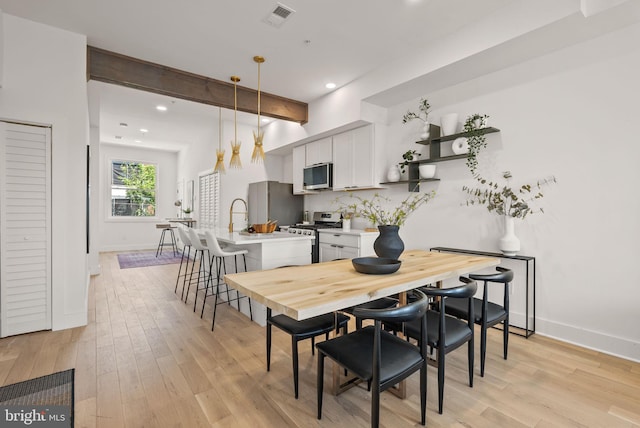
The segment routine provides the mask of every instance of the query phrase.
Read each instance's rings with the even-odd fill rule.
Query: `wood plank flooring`
[[[316,363],[308,341],[300,343],[300,399],[294,400],[289,336],[275,329],[271,372],[266,371],[265,330],[226,305],[218,306],[215,332],[210,332],[212,308],[205,308],[205,320],[193,313],[193,294],[186,306],[174,293],[178,264],[120,270],[115,253],[103,253],[100,258],[103,273],[91,279],[88,326],[62,331],[35,333],[0,339],[0,384],[5,385],[65,369],[76,367],[76,427],[369,427],[370,396],[365,388],[354,388],[337,397],[325,394],[322,421],[316,419],[315,373]],[[474,389],[466,384],[466,347],[447,355],[444,414],[437,414],[437,373],[434,367],[429,368],[427,423],[428,427],[640,427],[640,364],[631,362],[535,335],[528,339],[511,335],[508,361],[501,358],[501,331],[491,330],[489,339],[485,378],[479,377],[479,357],[477,351]],[[408,382],[408,398],[401,400],[386,392],[381,399],[381,427],[419,427],[418,378],[414,375]],[[328,374],[325,380],[325,392],[331,380]]]

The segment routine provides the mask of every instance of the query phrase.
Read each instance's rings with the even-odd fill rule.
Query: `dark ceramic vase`
[[[393,225],[379,225],[378,228],[380,233],[374,242],[374,250],[378,257],[385,258],[398,259],[404,249],[404,244],[399,235],[399,226]]]

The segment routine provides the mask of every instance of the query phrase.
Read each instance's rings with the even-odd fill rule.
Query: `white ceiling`
[[[330,91],[324,85],[331,81],[340,87],[393,60],[421,49],[425,43],[444,36],[506,4],[511,0],[326,0],[319,1],[281,0],[282,4],[295,11],[279,29],[262,22],[278,4],[275,0],[226,0],[177,2],[173,0],[28,0],[0,0],[0,9],[5,13],[86,35],[89,45],[224,81],[232,75],[241,76],[241,86],[257,89],[257,66],[252,59],[254,55],[263,55],[267,60],[261,67],[261,91],[310,103]],[[101,116],[92,115],[92,123],[100,126],[101,141],[116,143],[142,138],[145,145],[177,150],[189,139],[189,135],[212,126],[211,121],[217,121],[217,108],[115,86],[91,82],[90,89],[94,113],[99,111]],[[162,115],[153,106],[161,102],[171,109]],[[239,120],[255,123],[255,118],[238,112]],[[151,131],[143,137],[138,130],[143,126]],[[224,117],[231,119],[234,113],[228,110]],[[120,122],[129,123],[127,128],[119,127]],[[115,135],[123,136],[123,140],[116,140]]]
[[[241,76],[241,86],[257,89],[257,66],[252,59],[254,55],[263,55],[267,60],[261,67],[261,91],[310,103],[330,92],[324,85],[330,81],[341,87],[368,74],[373,74],[392,62],[424,53],[425,45],[437,46],[439,40],[473,27],[478,22],[507,10],[534,8],[543,11],[561,5],[574,11],[585,5],[607,8],[623,0],[537,0],[534,6],[527,0],[282,0],[281,3],[295,11],[279,29],[262,22],[278,4],[275,0],[230,0],[178,2],[174,0],[0,0],[0,11],[85,35],[89,45],[224,81],[232,75]],[[90,117],[93,125],[99,125],[101,141],[132,144],[133,140],[140,139],[142,145],[177,151],[199,134],[216,132],[217,108],[187,101],[97,82],[90,82]],[[546,32],[532,32],[532,37],[487,53],[472,64],[457,61],[457,66],[470,76],[475,70],[508,65],[509,61],[522,62],[532,55],[578,41],[557,32],[550,25]],[[422,95],[409,83],[398,85],[377,95],[377,104],[389,106]],[[432,91],[451,84],[449,76],[461,74],[455,65],[423,76],[420,89]],[[238,121],[255,124],[255,116],[238,112]],[[162,114],[154,109],[161,102],[170,110]],[[233,111],[223,110],[224,120],[233,120]],[[144,137],[139,130],[142,126],[150,130]],[[580,19],[577,24],[585,26],[589,20]],[[118,126],[122,121],[129,125],[125,128]]]

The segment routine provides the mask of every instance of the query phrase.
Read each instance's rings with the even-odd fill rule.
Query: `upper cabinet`
[[[302,194],[306,193],[303,187],[303,172],[306,162],[306,150],[304,145],[302,146],[294,147],[293,150],[292,160],[292,164],[293,172],[292,170],[293,192],[295,194]]]
[[[334,173],[333,182],[333,190],[352,190],[378,187],[375,176],[375,154],[374,131],[373,125],[368,125],[338,134],[333,136],[333,169]]]
[[[318,164],[327,163],[332,162],[333,158],[332,151],[332,137],[328,137],[306,144],[305,147],[306,154],[305,166],[310,166]]]

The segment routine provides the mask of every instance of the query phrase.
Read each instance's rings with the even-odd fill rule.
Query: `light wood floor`
[[[89,324],[85,327],[53,332],[39,332],[0,340],[0,383],[4,385],[74,367],[76,371],[75,399],[76,427],[200,427],[311,427],[318,426],[369,427],[370,397],[365,388],[355,388],[335,398],[325,393],[323,421],[316,421],[315,374],[316,361],[311,355],[309,341],[301,343],[300,378],[300,399],[294,400],[289,337],[275,329],[271,373],[265,370],[265,329],[225,306],[219,306],[215,332],[210,332],[211,310],[207,307],[204,320],[192,312],[193,295],[185,306],[173,292],[178,265],[119,270],[115,252],[101,255],[102,274],[92,278],[89,299]],[[640,364],[627,361],[534,335],[529,340],[511,335],[508,361],[501,359],[501,332],[492,329],[489,334],[486,374],[481,379],[477,362],[474,389],[466,385],[466,347],[447,355],[444,415],[437,414],[437,380],[435,367],[429,368],[427,426],[437,427],[640,427]],[[418,380],[415,375],[408,383],[408,399],[401,400],[385,392],[381,400],[381,425],[388,427],[419,426]],[[330,380],[327,372],[325,384],[328,389]]]

